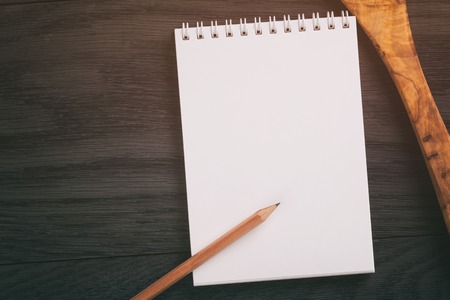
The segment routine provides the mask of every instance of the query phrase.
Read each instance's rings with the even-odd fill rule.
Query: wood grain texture
[[[339,11],[345,7],[338,0],[298,1],[77,1],[0,5],[0,299],[40,298],[125,298],[130,297],[188,257],[189,243],[182,143],[173,29],[186,22],[232,19],[275,16],[279,19],[285,14]],[[186,293],[194,298],[274,298],[278,295],[294,298],[324,299],[335,298],[406,298],[443,299],[449,294],[448,239],[432,184],[398,92],[383,63],[363,31],[358,30],[372,225],[375,248],[376,274],[333,278],[194,288],[189,277],[167,292],[167,298],[182,299]],[[409,0],[408,6],[411,28],[424,72],[445,124],[450,125],[450,18],[450,3],[446,0],[427,1]]]
[[[431,177],[445,222],[447,226],[448,233],[450,234],[450,140],[447,128],[442,119],[423,73],[413,40],[405,0],[367,0],[363,1],[341,0],[357,18],[358,22],[367,34],[386,65],[399,91],[416,136]]]
[[[0,243],[2,249],[0,262],[17,262],[179,251],[188,250],[188,239],[181,129],[179,109],[173,29],[186,20],[219,18],[261,15],[315,11],[341,10],[342,4],[332,1],[320,1],[316,3],[268,2],[257,6],[247,3],[208,5],[206,1],[178,2],[161,2],[119,1],[90,3],[71,1],[60,3],[6,6],[0,11],[0,113],[0,154],[1,222],[8,225],[1,228]],[[362,85],[374,237],[443,233],[443,224],[438,215],[438,206],[418,148],[393,83],[367,38],[359,32]],[[444,118],[450,119],[450,108],[439,96],[445,93],[450,73],[445,53],[450,50],[446,16],[429,9],[428,14],[419,15],[411,21],[419,41],[418,48],[427,46],[425,53],[433,52],[424,62],[425,68],[428,62],[441,72],[430,74],[430,83],[436,82],[436,93]],[[428,41],[429,27],[442,30],[432,32],[433,41],[442,41],[434,47]],[[425,5],[419,5],[418,11],[426,9]]]
[[[188,276],[169,289],[157,299],[367,299],[447,299],[450,292],[450,242],[447,236],[438,236],[375,240],[374,247],[376,270],[374,274],[303,279],[212,286],[192,287],[192,276]],[[0,299],[128,299],[145,287],[150,282],[155,280],[190,256],[187,252],[174,254],[80,260],[57,262],[10,265],[0,266],[0,273],[3,277],[0,292]]]

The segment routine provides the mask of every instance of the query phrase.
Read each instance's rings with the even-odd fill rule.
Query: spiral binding
[[[289,33],[293,31],[293,22],[297,23],[297,28],[299,32],[303,32],[307,30],[308,26],[304,14],[298,14],[298,19],[295,21],[291,21],[290,15],[283,16],[283,28],[284,33]],[[312,31],[318,31],[322,30],[321,26],[319,13],[312,13]],[[241,36],[247,36],[249,32],[249,29],[246,18],[241,18],[239,24],[239,32]],[[268,34],[277,34],[278,30],[275,16],[270,16],[268,24]],[[257,18],[254,18],[253,28],[255,35],[263,35],[263,28],[261,20],[261,17]],[[327,12],[327,29],[332,30],[336,28],[334,12]],[[205,35],[204,33],[203,22],[196,22],[196,39],[204,39]],[[233,37],[234,33],[231,19],[225,21],[225,37]],[[211,38],[219,38],[219,33],[217,20],[211,22],[210,30]],[[347,29],[350,27],[348,11],[341,11],[342,28]],[[183,40],[190,40],[189,29],[189,23],[182,23],[182,30],[181,32]]]

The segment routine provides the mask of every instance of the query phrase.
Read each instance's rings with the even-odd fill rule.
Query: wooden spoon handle
[[[415,48],[410,27],[405,0],[341,0],[356,17],[359,23],[371,40],[388,69],[399,91],[421,149],[434,186],[449,234],[450,234],[450,139],[446,127],[438,110],[422,70]]]
[[[450,141],[447,129],[437,108],[432,95],[421,68],[417,55],[407,59],[403,59],[404,66],[400,67],[397,59],[390,59],[392,68],[389,71],[400,93],[420,146],[440,205],[449,234],[450,234]]]

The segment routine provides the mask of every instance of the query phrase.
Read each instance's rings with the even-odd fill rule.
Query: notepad
[[[223,25],[198,23],[193,28],[187,25],[175,30],[176,49],[185,165],[191,251],[193,255],[258,209],[281,201],[280,206],[266,222],[221,252],[193,272],[194,285],[206,285],[364,273],[374,272],[374,265],[371,230],[357,38],[357,25],[354,17],[329,15],[325,19],[314,15],[312,19],[286,17],[283,21],[240,20],[239,25],[228,21]]]

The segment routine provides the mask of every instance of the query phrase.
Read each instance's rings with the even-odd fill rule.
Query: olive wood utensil
[[[399,91],[421,149],[443,214],[447,229],[450,235],[450,140],[448,132],[436,105],[422,70],[412,36],[405,0],[341,0],[344,4],[353,14],[372,42],[386,66]]]

